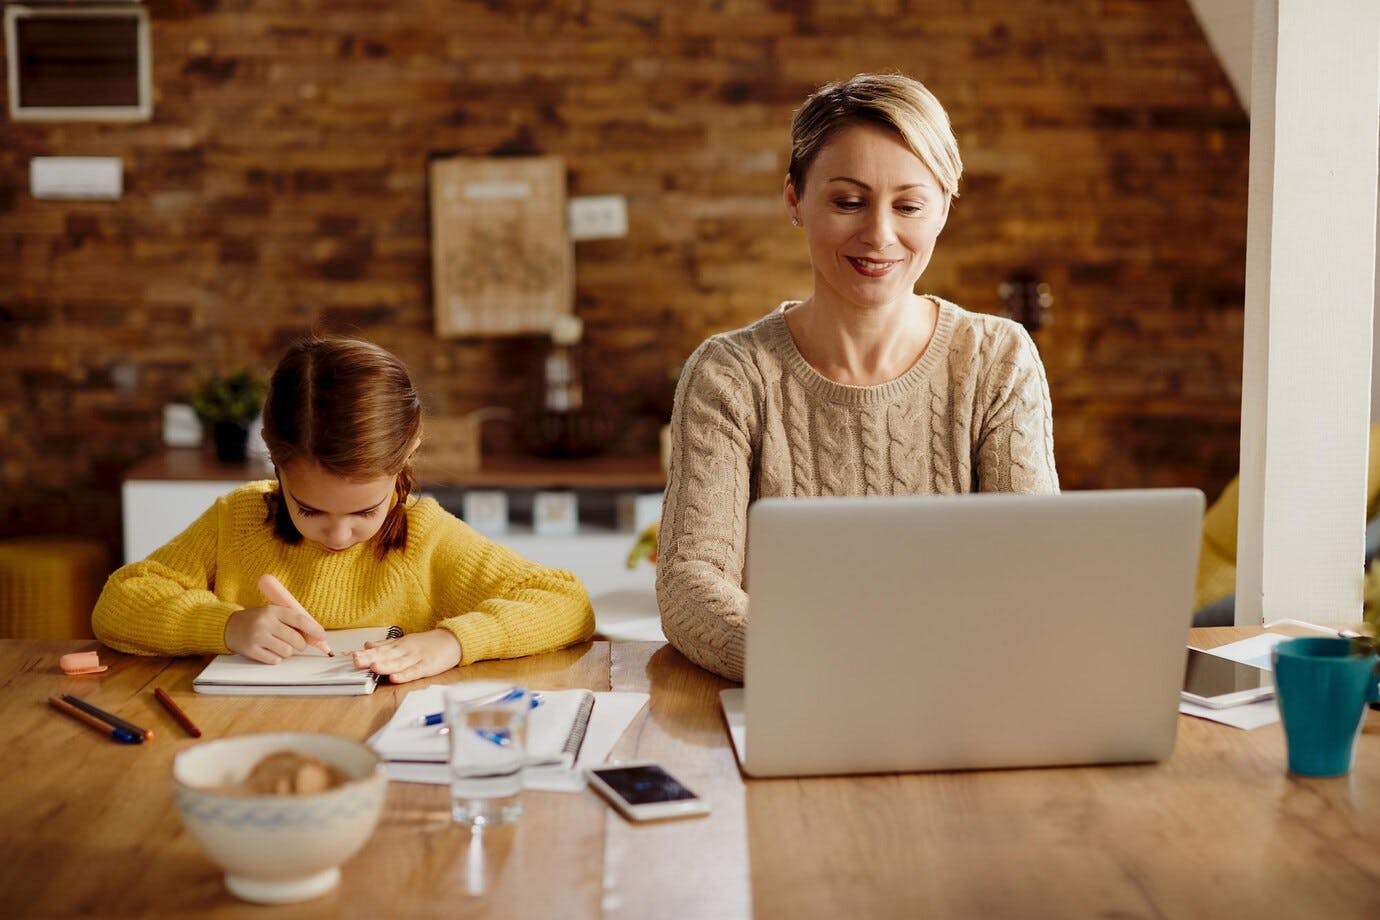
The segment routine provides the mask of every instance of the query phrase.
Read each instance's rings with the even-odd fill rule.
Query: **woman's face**
[[[947,199],[936,177],[894,132],[873,125],[853,125],[839,130],[824,145],[807,171],[803,190],[797,191],[788,176],[784,195],[790,214],[800,220],[807,238],[815,279],[815,297],[828,296],[862,309],[880,308],[909,296],[930,260],[937,238],[947,219]]]
[[[330,551],[342,551],[372,538],[380,529],[392,504],[396,476],[384,476],[361,481],[351,480],[324,470],[313,461],[295,460],[279,469],[279,481],[292,521],[302,536]]]

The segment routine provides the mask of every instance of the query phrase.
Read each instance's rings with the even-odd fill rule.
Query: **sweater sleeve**
[[[1023,327],[1009,322],[1006,337],[998,346],[993,366],[987,370],[983,398],[987,409],[978,440],[976,464],[980,491],[992,492],[1058,493],[1059,485],[1055,464],[1052,427],[1052,408],[1044,369],[1035,345]]]
[[[663,629],[668,641],[695,664],[731,679],[742,680],[745,659],[747,598],[743,583],[753,447],[751,372],[727,352],[727,347],[712,339],[702,345],[685,365],[678,388],[671,424],[672,454],[660,530],[657,569],[657,593]]]
[[[223,516],[230,514],[226,498],[222,497],[177,537],[151,554],[146,560],[125,565],[110,576],[93,610],[92,625],[96,636],[106,645],[123,652],[144,655],[228,654],[224,636],[227,619],[241,606],[220,600],[214,592],[217,554]]]
[[[435,626],[450,631],[461,644],[463,665],[486,659],[511,658],[551,651],[590,639],[596,627],[588,593],[578,578],[568,571],[545,568],[482,536],[451,514],[437,508],[438,521],[429,556],[430,591],[439,619]]]

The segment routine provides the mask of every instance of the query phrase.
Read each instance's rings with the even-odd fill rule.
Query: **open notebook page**
[[[378,678],[370,670],[355,669],[350,652],[362,650],[366,642],[401,636],[397,627],[370,627],[326,631],[327,641],[336,655],[332,658],[312,646],[274,665],[254,661],[239,655],[219,655],[193,681],[194,690],[200,693],[309,695],[318,694],[366,694],[372,692]]]

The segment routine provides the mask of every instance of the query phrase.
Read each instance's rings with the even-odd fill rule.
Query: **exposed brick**
[[[123,465],[158,449],[158,406],[184,395],[205,367],[270,366],[288,342],[311,329],[359,332],[394,348],[411,367],[429,403],[453,414],[486,405],[525,406],[539,338],[437,341],[432,333],[426,160],[430,154],[565,155],[571,194],[626,194],[630,236],[576,245],[576,310],[586,321],[593,401],[633,417],[617,450],[652,452],[672,370],[706,334],[750,322],[784,298],[809,294],[809,258],[780,201],[791,113],[815,84],[867,70],[901,70],[925,80],[951,112],[969,172],[922,287],[979,311],[1000,311],[996,286],[1015,268],[1030,267],[1054,287],[1054,323],[1037,334],[1054,397],[1059,468],[1067,488],[1188,483],[1214,494],[1236,467],[1249,126],[1184,0],[1110,0],[1060,3],[872,0],[571,4],[532,0],[472,0],[447,17],[420,0],[345,9],[335,0],[226,9],[213,0],[171,0],[155,9],[155,119],[145,124],[0,122],[0,469],[7,486],[0,501],[0,533],[71,528],[119,539],[118,478]],[[127,191],[118,203],[34,201],[26,194],[29,157],[69,152],[122,157]],[[119,394],[108,372],[116,362],[140,368],[140,393]],[[506,426],[487,426],[489,448],[517,446]],[[71,417],[71,431],[44,420]]]

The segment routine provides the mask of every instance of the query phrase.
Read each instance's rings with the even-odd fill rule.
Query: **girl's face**
[[[329,551],[339,552],[370,539],[379,531],[391,506],[397,476],[383,476],[366,480],[352,480],[326,471],[312,461],[294,460],[278,470],[279,480],[293,523],[304,537]]]
[[[797,191],[790,179],[786,179],[785,198],[789,213],[800,220],[807,238],[814,273],[816,293],[862,309],[880,308],[909,296],[928,263],[947,217],[947,199],[936,177],[894,132],[873,125],[853,125],[840,130],[827,141],[807,170],[804,191]]]

